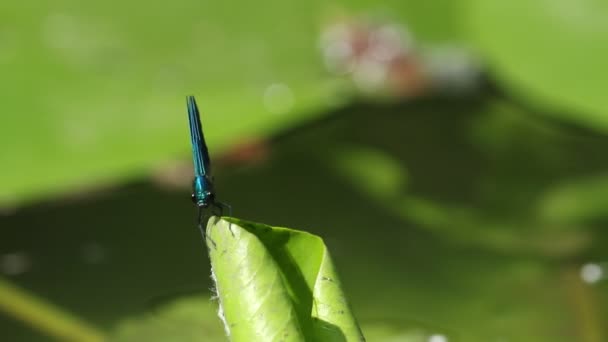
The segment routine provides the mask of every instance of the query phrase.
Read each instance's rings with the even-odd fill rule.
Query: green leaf
[[[225,327],[233,341],[363,341],[364,339],[348,305],[328,251],[321,238],[308,233],[230,218],[211,217],[207,229],[207,243]]]
[[[224,342],[226,339],[219,323],[216,318],[215,304],[206,296],[194,296],[176,300],[153,312],[149,312],[139,317],[128,318],[119,323],[110,339],[115,342],[142,341],[154,341],[165,342],[169,341],[182,342]]]
[[[143,176],[152,169],[188,156],[189,145],[184,99],[188,94],[195,94],[201,107],[207,141],[213,155],[243,139],[261,137],[324,115],[330,109],[349,101],[350,97],[324,69],[318,44],[323,25],[344,13],[357,17],[362,13],[395,13],[388,20],[411,20],[413,34],[427,39],[444,40],[453,33],[452,11],[443,9],[452,2],[445,0],[430,5],[392,0],[381,5],[369,0],[346,2],[264,0],[256,3],[244,2],[235,5],[189,0],[176,0],[169,6],[160,6],[141,1],[125,2],[114,0],[82,6],[80,1],[68,0],[60,3],[42,2],[33,10],[23,2],[9,0],[0,2],[0,73],[5,86],[2,93],[3,119],[0,128],[0,165],[5,166],[0,184],[0,205],[11,205]]]
[[[608,98],[604,93],[608,83],[608,69],[604,66],[608,56],[608,2],[593,0],[567,0],[557,1],[535,0],[515,0],[511,1],[491,0],[468,0],[466,8],[467,35],[484,56],[495,73],[512,91],[552,110],[554,115],[593,127],[608,129]]]
[[[407,169],[400,164],[396,159],[391,157],[385,153],[369,147],[341,147],[331,154],[331,159],[327,162],[338,172],[344,175],[353,183],[375,197],[390,201],[398,198],[406,187],[407,181]]]
[[[570,228],[576,228],[584,222],[596,220],[605,219],[607,215],[605,202],[608,198],[608,178],[604,173],[599,175],[583,177],[577,180],[559,184],[553,187],[542,196],[539,202],[538,207],[540,217],[550,222],[558,222],[564,224]]]

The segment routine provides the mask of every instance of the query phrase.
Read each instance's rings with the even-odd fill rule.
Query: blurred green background
[[[608,68],[608,2],[599,0],[314,1],[208,2],[178,0],[167,3],[132,1],[81,2],[70,0],[32,4],[10,0],[0,3],[0,333],[4,341],[52,341],[47,329],[15,314],[12,295],[2,289],[10,284],[95,327],[113,341],[225,341],[212,296],[209,265],[189,198],[191,174],[185,95],[196,94],[213,162],[218,197],[231,204],[239,218],[306,230],[322,236],[331,250],[355,312],[369,341],[439,342],[452,341],[606,341],[608,337],[608,258],[606,225],[608,221]]]

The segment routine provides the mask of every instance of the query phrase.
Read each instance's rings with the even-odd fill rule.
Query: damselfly
[[[199,111],[195,100],[193,96],[187,96],[187,104],[194,166],[194,172],[192,200],[195,205],[199,208],[199,226],[202,225],[203,213],[203,209],[208,208],[219,210],[214,214],[222,215],[224,206],[231,211],[231,206],[218,201],[215,196],[213,181],[211,174],[211,166],[208,149],[206,145],[202,129]]]

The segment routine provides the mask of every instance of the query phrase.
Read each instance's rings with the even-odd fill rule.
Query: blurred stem
[[[603,338],[603,326],[600,321],[598,303],[597,299],[594,296],[594,292],[592,287],[582,281],[579,274],[579,268],[574,265],[568,265],[563,272],[563,281],[576,320],[575,325],[581,342],[600,342],[605,341]]]
[[[74,316],[56,307],[40,298],[38,298],[11,284],[7,280],[0,278],[0,310],[36,329],[42,333],[60,340],[69,341],[95,342],[104,340],[104,336],[101,332]]]

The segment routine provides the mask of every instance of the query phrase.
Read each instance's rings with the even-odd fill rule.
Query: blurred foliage
[[[443,115],[434,105],[420,106],[418,115],[410,115],[400,124],[375,123],[381,133],[391,137],[375,151],[355,145],[348,148],[342,147],[328,155],[326,162],[333,165],[342,177],[384,207],[407,220],[464,244],[473,244],[506,250],[561,256],[577,254],[588,245],[590,237],[585,225],[593,225],[593,219],[606,218],[606,211],[598,199],[603,192],[598,180],[589,185],[562,185],[585,177],[595,169],[602,170],[606,164],[598,155],[602,151],[597,144],[607,144],[605,137],[586,137],[570,134],[568,129],[538,119],[514,107],[499,101],[488,101],[483,112],[457,123],[460,130],[452,130],[453,124],[446,116],[449,111],[467,110],[466,104],[454,102],[445,105]],[[437,136],[451,136],[452,141],[432,140]],[[408,170],[398,160],[407,160]],[[420,127],[428,127],[426,137]],[[401,143],[390,143],[395,138],[401,139]],[[371,131],[363,133],[369,136],[377,135]],[[566,199],[571,199],[574,204],[570,206]],[[373,124],[368,121],[362,127]],[[406,175],[409,186],[405,187]]]
[[[100,342],[105,340],[104,335],[78,318],[70,315],[55,307],[51,304],[15,286],[5,279],[0,278],[0,310],[6,314],[22,321],[43,333],[47,334],[59,340],[64,340],[88,342]]]
[[[112,332],[119,341],[156,337],[165,341],[225,341],[214,303],[209,301],[210,271],[185,190],[168,190],[142,177],[189,156],[184,96],[197,94],[213,159],[244,140],[255,139],[271,151],[267,161],[215,169],[220,197],[231,202],[237,216],[281,226],[308,227],[329,245],[355,314],[370,341],[425,341],[434,335],[446,336],[449,341],[605,341],[608,300],[605,274],[586,280],[583,265],[594,265],[605,271],[608,213],[606,107],[603,92],[608,78],[602,64],[606,56],[606,3],[599,1],[395,1],[288,2],[275,0],[238,5],[180,0],[167,4],[132,2],[83,3],[70,0],[31,5],[8,0],[0,4],[0,71],[3,87],[0,149],[0,268],[17,284]],[[317,43],[324,26],[350,17],[404,22],[423,48],[445,43],[468,47],[479,54],[488,79],[476,94],[370,105],[356,102],[357,94],[341,79],[324,71]],[[43,336],[3,315],[0,330],[14,341],[47,340]],[[186,299],[150,307],[157,297],[172,297],[187,292]],[[7,256],[22,259],[21,270],[7,268]],[[88,192],[84,196],[58,199],[58,194]],[[97,191],[104,186],[115,186],[112,191]]]
[[[218,342],[226,340],[223,328],[217,316],[217,303],[211,301],[205,296],[191,296],[180,299],[156,309],[142,317],[126,319],[118,325],[114,334],[109,340],[118,342],[123,341],[177,341],[182,342],[199,341]]]
[[[85,5],[77,1],[64,1],[59,4],[42,3],[34,9],[11,0],[0,3],[0,46],[3,50],[0,72],[3,80],[3,123],[0,127],[0,144],[5,152],[0,154],[0,164],[11,166],[3,169],[0,181],[0,204],[9,205],[81,188],[97,187],[120,180],[133,179],[162,164],[186,155],[188,148],[183,100],[187,94],[197,94],[200,103],[209,146],[214,151],[222,150],[239,139],[263,136],[294,124],[323,115],[326,110],[349,100],[349,93],[324,72],[318,49],[318,39],[323,25],[352,11],[368,11],[394,19],[408,19],[416,34],[433,39],[444,39],[450,36],[454,22],[450,11],[438,10],[450,5],[448,1],[429,5],[411,1],[390,1],[379,7],[373,1],[339,2],[306,2],[269,0],[262,3],[234,5],[180,0],[167,5],[112,1]],[[284,85],[292,101],[282,102],[267,91],[272,84]]]
[[[472,45],[479,50],[498,78],[509,90],[528,101],[547,109],[547,114],[604,131],[608,128],[608,104],[605,89],[608,84],[608,71],[605,67],[605,62],[608,58],[608,2],[600,0],[562,0],[558,1],[526,0],[503,1],[499,0],[466,0],[463,22]]]
[[[592,175],[561,184],[551,189],[539,199],[538,209],[540,217],[549,222],[561,222],[569,228],[575,228],[581,222],[588,222],[600,219],[606,216],[606,207],[604,200],[608,191],[608,178],[602,174]]]
[[[323,236],[333,255],[347,293],[366,336],[369,327],[373,336],[408,336],[412,334],[443,334],[451,341],[486,341],[503,337],[520,341],[595,341],[583,338],[587,334],[606,336],[602,323],[608,299],[603,281],[594,285],[583,283],[578,275],[580,263],[606,259],[603,219],[596,214],[590,219],[564,230],[534,225],[536,205],[528,201],[519,203],[525,190],[544,198],[556,184],[568,183],[605,168],[598,157],[608,144],[606,137],[580,136],[578,131],[507,109],[490,98],[455,101],[436,99],[397,106],[356,106],[330,114],[332,119],[293,133],[281,139],[268,162],[254,166],[217,170],[218,192],[230,201],[240,217],[283,225],[310,227],[311,232]],[[186,204],[188,191],[168,192],[149,185],[133,185],[107,194],[102,198],[29,208],[2,219],[6,238],[0,241],[1,250],[21,250],[31,254],[35,268],[17,278],[20,284],[109,329],[122,317],[149,311],[152,298],[199,289],[207,294],[211,285],[199,233],[194,226],[195,212]],[[379,195],[392,188],[382,184],[376,190],[373,174],[356,171],[368,161],[378,164],[389,173],[402,163],[407,169],[407,180],[401,177],[402,191],[394,196],[423,200],[437,208],[437,215],[418,216],[441,220],[439,227],[414,215],[408,217],[385,205]],[[493,122],[506,115],[512,119],[510,133],[498,130],[507,144],[483,144],[475,132],[481,123]],[[90,265],[79,254],[83,243],[96,241],[107,248],[105,262]],[[199,308],[201,323],[210,327],[220,324],[209,306],[199,301],[191,304]],[[565,248],[557,244],[562,233],[591,237],[585,243]],[[155,310],[129,322],[141,322],[140,329],[165,329],[145,317],[164,317],[162,311]],[[450,220],[450,211],[439,208],[468,206],[473,219]],[[354,164],[355,181],[377,191],[371,193],[357,186],[336,166]],[[526,242],[537,234],[543,234],[546,244],[556,251],[547,253]],[[536,171],[544,157],[553,155],[556,172]],[[476,220],[476,216],[498,224],[512,216],[512,226],[503,230]],[[328,164],[328,156],[345,150],[342,164]],[[15,329],[12,321],[0,321],[1,330]],[[36,340],[23,332],[14,334],[16,340]],[[526,163],[512,163],[512,159],[526,153]],[[558,165],[578,165],[564,172]],[[495,184],[500,190],[489,191],[486,184]],[[349,146],[360,145],[370,146],[360,150]],[[509,171],[495,172],[508,165]],[[167,329],[179,323],[167,322]],[[511,141],[522,142],[519,149]],[[528,188],[537,179],[537,187]],[[52,231],[45,228],[52,222]]]

